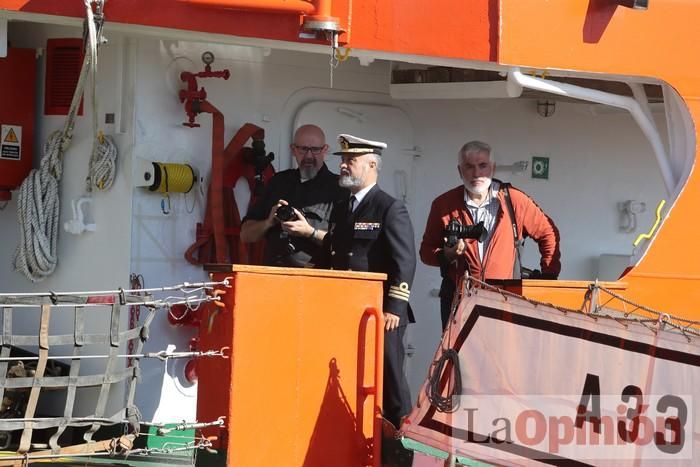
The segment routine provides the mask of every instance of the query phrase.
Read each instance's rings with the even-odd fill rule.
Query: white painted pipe
[[[516,98],[521,96],[523,88],[523,86],[517,81],[515,73],[509,72],[507,75],[507,79],[506,88],[508,96],[511,97]]]
[[[8,21],[6,18],[0,17],[0,58],[4,58],[7,57],[8,50],[8,41],[7,37],[8,25]]]
[[[513,80],[522,87],[564,96],[612,106],[628,110],[639,126],[651,145],[658,162],[667,193],[672,196],[675,191],[676,185],[667,154],[660,136],[653,121],[634,98],[615,94],[551,80],[524,75],[518,68],[514,68],[508,73],[508,78]]]
[[[627,83],[631,90],[632,90],[633,96],[639,105],[646,116],[651,122],[656,132],[659,132],[653,119],[652,113],[649,105],[648,98],[645,91],[643,84],[639,83]]]

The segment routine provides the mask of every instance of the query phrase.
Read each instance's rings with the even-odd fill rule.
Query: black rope
[[[434,364],[429,377],[429,383],[427,387],[427,396],[431,404],[440,412],[445,412],[449,413],[454,412],[457,408],[459,404],[453,404],[453,396],[461,394],[462,390],[461,374],[459,367],[459,354],[453,349],[446,349]],[[440,378],[448,361],[452,363],[452,374],[453,378],[452,393],[445,397],[441,395],[440,386]]]

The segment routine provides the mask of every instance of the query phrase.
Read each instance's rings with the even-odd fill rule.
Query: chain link
[[[327,31],[328,38],[330,43],[331,50],[330,53],[329,65],[330,73],[330,88],[333,89],[334,85],[334,70],[339,66],[339,61],[337,56],[338,44],[338,39],[339,33],[336,31]]]

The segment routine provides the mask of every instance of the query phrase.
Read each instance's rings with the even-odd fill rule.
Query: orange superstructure
[[[330,7],[331,15],[339,19],[339,25],[345,32],[340,38],[340,42],[349,42],[354,48],[399,53],[488,61],[497,59],[499,2],[492,0],[477,0],[467,3],[450,0],[431,1],[419,0],[406,0],[399,2],[388,0],[332,0]],[[111,22],[256,38],[298,42],[309,42],[299,38],[301,15],[294,12],[270,12],[260,8],[245,10],[225,7],[226,1],[194,3],[187,0],[151,0],[145,3],[132,0],[109,0],[104,9]],[[84,16],[82,1],[68,2],[61,0],[1,0],[0,8],[19,13],[56,15],[80,18]],[[212,7],[211,3],[220,3],[220,8]],[[262,2],[269,6],[275,1]],[[281,4],[290,3],[283,0],[277,0]]]
[[[700,17],[700,3],[679,1],[651,1],[648,10],[635,10],[618,6],[614,1],[578,0],[551,2],[545,0],[523,1],[501,1],[501,36],[499,42],[499,58],[501,63],[531,67],[543,71],[550,68],[635,76],[655,77],[667,82],[680,94],[696,122],[699,110],[700,75],[694,69],[697,65],[682,51],[696,40],[694,18]],[[623,295],[634,301],[679,316],[696,320],[700,315],[693,305],[700,299],[700,245],[697,241],[698,220],[696,202],[700,195],[700,182],[697,171],[693,170],[684,187],[642,260],[623,277],[628,286]],[[561,303],[561,290],[554,288],[550,292],[545,288],[538,293],[539,299]],[[571,291],[576,297],[572,302],[580,301],[578,292]]]

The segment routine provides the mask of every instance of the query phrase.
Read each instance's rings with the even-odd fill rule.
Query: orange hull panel
[[[226,309],[205,315],[200,330],[200,350],[231,347],[231,359],[198,360],[198,420],[213,420],[222,415],[226,416],[225,435],[218,446],[226,452],[227,464],[250,467],[275,465],[344,466],[378,465],[381,399],[381,380],[383,344],[382,318],[368,310],[381,310],[382,282],[384,275],[376,274],[272,268],[233,265],[220,267],[213,275],[214,281],[230,277],[232,285],[225,296]]]

